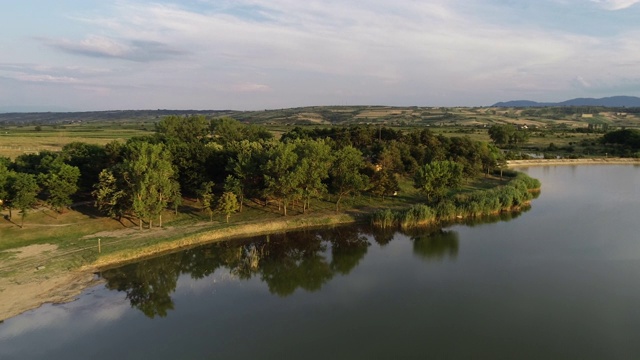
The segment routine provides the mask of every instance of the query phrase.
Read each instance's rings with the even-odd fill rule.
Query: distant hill
[[[491,106],[494,107],[538,107],[561,106],[590,106],[613,107],[640,107],[640,98],[632,96],[612,96],[614,97],[594,98],[577,98],[556,103],[544,102],[545,103],[525,100],[519,100],[503,102],[499,102]]]
[[[26,112],[0,113],[0,124],[4,123],[13,124],[57,124],[79,122],[108,121],[137,121],[154,120],[169,115],[195,115],[193,114],[218,116],[231,115],[238,112],[226,110],[118,110],[114,111],[100,111],[78,112]]]

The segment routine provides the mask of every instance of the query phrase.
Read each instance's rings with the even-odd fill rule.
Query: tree
[[[200,200],[202,201],[202,205],[203,209],[208,213],[210,218],[210,222],[214,221],[213,220],[214,206],[214,196],[213,191],[214,183],[209,181],[209,182],[204,182],[200,191]]]
[[[227,167],[227,171],[231,173],[225,180],[224,191],[231,191],[238,197],[240,204],[240,210],[241,212],[245,196],[262,196],[265,185],[265,179],[262,171],[262,167],[267,161],[267,153],[264,149],[265,146],[263,142],[252,142],[244,139],[243,141],[231,143],[226,147],[234,154],[229,161]]]
[[[8,186],[9,176],[10,172],[6,165],[0,160],[0,208],[3,208],[8,198]]]
[[[479,149],[483,170],[483,171],[487,177],[494,168],[502,168],[506,163],[505,157],[503,153],[494,145],[485,143],[482,143]]]
[[[172,161],[175,168],[177,177],[182,189],[191,194],[195,195],[195,190],[199,189],[200,185],[209,178],[209,168],[207,163],[214,150],[207,146],[208,138],[208,127],[209,123],[205,117],[201,115],[194,115],[185,117],[173,116],[168,116],[164,118],[156,125],[157,137],[165,146],[172,155]]]
[[[8,196],[9,200],[10,216],[11,218],[11,208],[15,208],[20,210],[22,215],[21,218],[21,223],[20,227],[24,228],[24,219],[32,206],[36,204],[36,199],[39,189],[34,175],[32,174],[20,173],[12,172],[9,177],[9,192]]]
[[[270,140],[273,136],[269,131],[262,127],[254,125],[245,125],[234,119],[229,117],[223,117],[211,120],[210,127],[211,132],[216,142],[225,146],[230,143],[245,140],[252,142],[262,140]]]
[[[299,185],[302,179],[302,175],[297,167],[298,157],[294,151],[295,147],[292,143],[278,143],[267,150],[267,161],[263,168],[264,176],[266,187],[266,195],[276,198],[283,207],[283,214],[287,216],[287,207],[289,203],[295,196],[299,194]]]
[[[237,178],[232,175],[228,175],[225,180],[224,187],[225,192],[231,192],[235,194],[239,194],[239,207],[239,211],[242,212],[243,204],[244,191],[243,190],[242,182]]]
[[[394,172],[389,170],[382,170],[375,172],[371,178],[371,191],[374,195],[381,196],[383,200],[385,196],[395,194],[399,189],[399,185],[398,181]]]
[[[298,156],[298,162],[295,170],[300,174],[300,181],[299,186],[302,193],[303,201],[303,213],[310,207],[310,201],[312,197],[316,197],[326,192],[327,188],[324,181],[328,178],[332,160],[331,149],[323,140],[299,140],[294,143],[296,152]]]
[[[437,199],[443,196],[449,188],[456,188],[461,184],[463,177],[463,166],[458,163],[450,161],[434,161],[419,168],[414,177],[414,187],[418,189],[426,195],[428,200]]]
[[[72,204],[71,195],[75,194],[78,190],[77,182],[80,177],[80,170],[76,167],[60,162],[53,165],[48,172],[39,176],[40,181],[44,188],[46,195],[46,201],[53,211],[62,212],[63,207],[67,207]]]
[[[126,189],[119,167],[109,169],[104,169],[99,175],[99,181],[94,186],[95,190],[91,193],[95,199],[95,206],[101,211],[113,218],[120,220],[122,217],[131,206],[131,194],[124,190]]]
[[[108,159],[105,146],[90,144],[79,142],[72,142],[63,147],[60,156],[66,164],[77,167],[80,171],[80,177],[78,183],[79,191],[90,192],[99,179],[99,175],[102,170],[112,165],[108,163]]]
[[[504,146],[510,143],[512,137],[515,132],[513,125],[500,125],[496,124],[489,128],[488,133],[492,141],[498,146]]]
[[[361,191],[366,188],[368,181],[368,177],[360,172],[364,166],[364,160],[360,151],[351,146],[347,146],[335,152],[334,162],[330,172],[330,182],[333,193],[337,195],[336,206],[336,212],[338,212],[341,200],[346,196],[352,194],[357,194]]]
[[[228,224],[230,215],[235,212],[238,211],[239,207],[237,198],[235,194],[231,192],[224,192],[219,200],[217,210],[222,213],[226,215],[226,221]]]
[[[156,132],[166,137],[184,142],[193,142],[205,137],[208,133],[208,122],[205,116],[201,115],[193,115],[184,117],[173,115],[165,117],[155,125],[156,128]]]
[[[133,212],[139,220],[139,228],[142,229],[142,219],[148,219],[150,229],[154,218],[159,218],[159,226],[162,227],[162,217],[161,213],[167,206],[169,201],[175,197],[174,193],[176,189],[173,166],[171,160],[171,155],[165,148],[163,144],[152,144],[145,142],[134,142],[128,145],[129,157],[125,159],[123,166],[125,170],[125,179],[131,188]]]

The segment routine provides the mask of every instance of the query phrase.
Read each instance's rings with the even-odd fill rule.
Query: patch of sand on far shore
[[[538,166],[561,165],[586,165],[619,164],[640,165],[640,159],[630,158],[584,158],[580,159],[541,159],[519,160],[511,160],[507,161],[508,167],[521,167]]]

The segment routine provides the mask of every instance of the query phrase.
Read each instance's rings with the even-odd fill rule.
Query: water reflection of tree
[[[316,291],[338,274],[345,275],[351,272],[365,256],[370,245],[367,235],[371,237],[381,246],[385,246],[395,238],[396,231],[376,229],[366,226],[351,226],[319,231],[302,231],[258,237],[244,241],[225,242],[172,254],[101,273],[109,289],[125,292],[132,306],[140,310],[149,317],[164,316],[175,307],[170,295],[175,290],[180,274],[188,274],[195,279],[202,279],[212,275],[218,268],[224,268],[243,281],[256,277],[265,282],[270,292],[280,296],[292,295],[298,288],[310,291]],[[458,233],[432,228],[402,232],[412,238],[414,253],[423,259],[430,260],[455,259],[459,250]],[[467,225],[510,220],[521,213],[506,212],[496,216],[475,219]]]
[[[354,227],[342,227],[336,229],[325,236],[326,239],[331,242],[332,246],[331,252],[332,256],[330,267],[336,273],[346,275],[354,269],[365,256],[370,245],[367,237],[363,235],[360,228]]]
[[[368,231],[373,237],[376,242],[381,246],[385,246],[393,240],[396,234],[397,230],[390,228],[383,228],[373,227]]]
[[[314,291],[320,289],[322,285],[333,277],[325,255],[327,247],[322,238],[311,231],[303,231],[294,233],[272,236],[265,252],[259,263],[260,278],[265,282],[272,293],[282,296],[290,295],[299,287],[309,291]]]
[[[139,309],[147,316],[151,318],[158,316],[163,317],[167,315],[167,311],[173,309],[174,305],[170,295],[176,288],[179,271],[180,259],[176,256],[165,256],[154,259],[145,261],[144,266],[139,266],[139,264],[135,264],[113,270],[103,273],[103,277],[107,280],[107,288],[126,292],[127,298],[130,302],[131,306]]]
[[[348,274],[366,254],[369,243],[366,237],[361,234],[357,228],[346,227],[323,231],[305,231],[265,236],[242,242],[226,242],[172,254],[123,267],[103,272],[102,277],[107,280],[107,288],[125,292],[132,306],[137,308],[149,317],[164,316],[174,307],[170,294],[175,290],[178,277],[182,274],[188,274],[195,279],[201,279],[211,275],[219,268],[225,268],[240,279],[250,279],[257,276],[267,284],[270,292],[282,296],[289,296],[299,288],[309,291],[317,291],[337,274]]]
[[[459,246],[458,232],[452,231],[447,231],[439,230],[439,231],[423,234],[416,235],[412,236],[413,246],[413,253],[426,260],[442,260],[447,257],[453,259],[457,257]]]

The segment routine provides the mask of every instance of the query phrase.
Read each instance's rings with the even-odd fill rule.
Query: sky
[[[0,0],[0,111],[77,111],[143,109],[213,109],[254,110],[323,105],[458,106],[485,106],[507,100],[561,101],[577,97],[640,96],[640,0],[238,0],[115,0]]]

